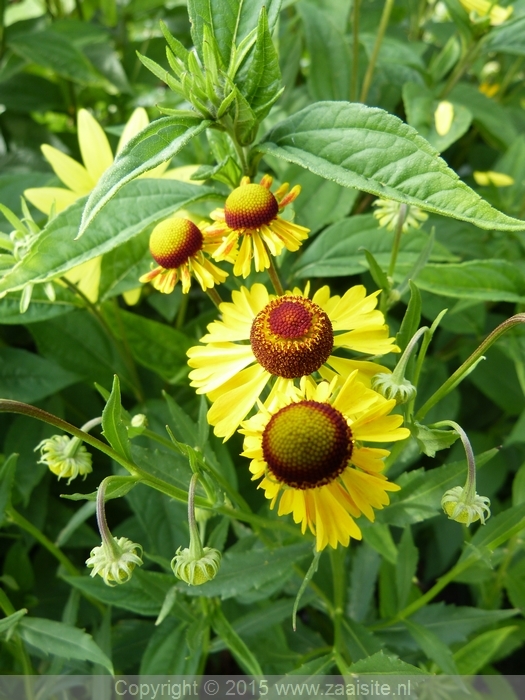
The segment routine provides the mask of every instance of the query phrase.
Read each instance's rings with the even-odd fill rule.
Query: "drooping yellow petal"
[[[132,138],[145,128],[149,123],[149,118],[145,109],[141,107],[135,109],[125,126],[118,143],[116,154],[118,154],[127,143]]]
[[[41,147],[44,156],[51,166],[56,174],[63,183],[79,197],[88,194],[93,188],[96,182],[87,171],[86,168],[69,156],[55,148],[44,143]]]
[[[71,191],[63,188],[53,187],[43,187],[39,188],[31,188],[24,191],[24,197],[35,207],[47,215],[51,213],[54,203],[54,210],[57,214],[64,210],[78,199],[79,195]]]
[[[113,162],[113,154],[107,138],[101,126],[91,114],[86,109],[80,109],[78,113],[78,139],[83,161],[88,172],[94,183],[96,183],[104,172]]]
[[[436,131],[439,136],[444,136],[449,133],[454,119],[454,105],[448,101],[444,100],[439,103],[434,115],[435,125]]]
[[[100,281],[102,256],[98,256],[75,267],[65,274],[64,277],[77,286],[82,293],[93,303],[98,300],[99,285]]]
[[[123,293],[123,297],[125,302],[128,306],[133,306],[137,304],[140,298],[142,290],[142,287],[137,287],[127,291]]]

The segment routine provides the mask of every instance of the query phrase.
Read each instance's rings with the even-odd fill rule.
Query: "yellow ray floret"
[[[243,422],[240,432],[245,435],[243,455],[251,460],[250,467],[253,480],[258,480],[273,509],[278,502],[278,515],[291,514],[304,533],[308,528],[316,538],[316,547],[319,552],[328,545],[335,548],[339,543],[347,547],[351,538],[361,539],[361,531],[354,519],[362,515],[372,522],[375,517],[374,511],[389,505],[388,491],[399,490],[398,486],[388,481],[381,472],[388,450],[363,445],[367,441],[388,443],[406,439],[411,432],[402,426],[402,416],[390,414],[396,402],[387,400],[358,381],[358,374],[355,370],[337,391],[337,381],[316,383],[310,378],[302,378],[299,388],[275,396],[255,416]]]

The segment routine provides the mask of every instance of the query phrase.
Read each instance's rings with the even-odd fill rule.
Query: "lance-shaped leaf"
[[[470,222],[482,228],[512,231],[525,230],[525,222],[507,216],[496,210],[460,180],[441,158],[436,150],[411,127],[381,109],[343,102],[321,102],[307,107],[276,125],[256,148],[260,151],[297,164],[329,180],[403,203],[419,206],[428,211]]]
[[[111,393],[102,414],[102,422],[103,434],[113,449],[128,461],[132,461],[128,434],[122,416],[122,411],[120,387],[120,383],[117,375],[115,374]]]
[[[107,203],[126,183],[144,173],[169,160],[175,155],[193,138],[212,123],[198,118],[165,117],[151,123],[127,143],[117,156],[112,166],[105,171],[92,192],[86,204],[78,236],[81,236],[94,218]]]
[[[169,179],[142,179],[128,184],[108,205],[104,216],[99,217],[80,240],[74,240],[79,226],[85,199],[79,200],[51,221],[40,234],[25,257],[3,277],[0,283],[0,292],[19,289],[29,282],[41,282],[55,278],[70,269],[115,248],[139,234],[148,226],[152,225],[194,202],[213,195],[213,189]]]

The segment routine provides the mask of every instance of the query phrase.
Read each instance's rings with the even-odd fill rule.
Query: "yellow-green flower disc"
[[[279,211],[279,205],[275,196],[266,188],[261,185],[252,183],[242,185],[234,190],[228,197],[225,203],[224,211],[226,224],[233,230],[242,229],[256,229],[263,225],[270,223],[277,215]]]
[[[190,220],[181,218],[175,218],[162,221],[152,231],[149,244],[151,254],[155,261],[165,269],[176,269],[202,249],[203,245],[203,235],[199,228]]]
[[[314,488],[330,483],[345,470],[353,450],[352,433],[343,415],[331,405],[311,400],[305,400],[286,406],[273,415],[263,432],[262,441],[262,451],[269,470],[278,481],[296,489],[305,489]]]

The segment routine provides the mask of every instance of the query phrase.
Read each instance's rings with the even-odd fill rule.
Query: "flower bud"
[[[131,578],[134,567],[143,565],[142,557],[142,546],[124,537],[118,538],[112,537],[111,540],[105,541],[103,540],[101,545],[96,547],[91,550],[90,556],[86,561],[87,567],[92,568],[90,575],[93,576],[100,575],[106,585],[113,587],[118,584],[126,583]]]
[[[148,425],[148,421],[145,414],[137,414],[131,418],[131,422],[128,428],[128,437],[132,438],[142,434]]]
[[[41,441],[34,451],[41,449],[41,458],[38,463],[45,464],[59,479],[64,478],[68,478],[68,485],[72,479],[80,475],[85,476],[92,471],[92,458],[90,453],[86,449],[79,438],[75,437],[71,438],[66,435],[55,435],[48,439]]]
[[[203,556],[199,557],[192,555],[189,548],[182,549],[180,546],[171,562],[171,567],[176,577],[184,581],[189,585],[200,585],[215,578],[220,566],[222,556],[219,550],[208,547],[203,547]]]
[[[395,374],[379,373],[372,378],[372,388],[388,400],[395,399],[397,404],[403,404],[413,399],[417,392],[416,388],[411,382],[404,378],[398,379]]]
[[[475,492],[473,496],[469,496],[467,488],[458,486],[446,491],[441,500],[441,504],[446,514],[451,519],[469,526],[474,522],[480,520],[483,525],[490,516],[490,500],[486,497],[480,496]]]

